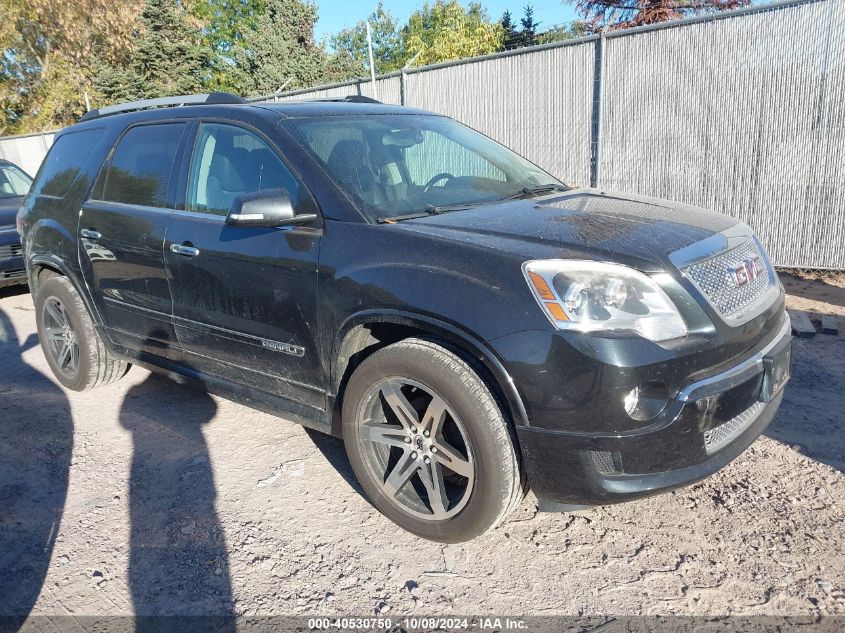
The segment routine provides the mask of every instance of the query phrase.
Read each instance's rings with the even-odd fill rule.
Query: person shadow
[[[0,440],[0,616],[5,624],[4,630],[17,630],[32,610],[44,583],[65,508],[73,443],[74,425],[67,396],[59,386],[24,361],[21,354],[39,344],[34,333],[21,345],[6,313],[0,309]]]
[[[216,414],[217,406],[212,397],[203,391],[179,385],[160,375],[150,374],[145,380],[129,389],[124,398],[120,413],[120,424],[132,434],[133,450],[129,488],[130,540],[128,579],[138,631],[181,630],[234,630],[233,599],[225,535],[215,507],[216,488],[203,428]]]

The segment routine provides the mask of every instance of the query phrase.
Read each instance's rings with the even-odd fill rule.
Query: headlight
[[[523,271],[530,287],[540,306],[557,328],[584,331],[633,331],[653,341],[661,341],[686,336],[688,329],[678,310],[663,290],[647,275],[623,265],[581,260],[536,260],[523,263]]]

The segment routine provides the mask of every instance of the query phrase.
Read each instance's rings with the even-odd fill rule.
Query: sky
[[[342,0],[316,0],[319,11],[319,19],[316,25],[315,32],[318,41],[325,35],[330,35],[365,18],[376,8],[377,0],[358,1]],[[540,29],[542,30],[552,25],[570,22],[577,18],[573,4],[563,3],[558,0],[537,0],[530,3],[534,8],[535,20],[541,22]],[[517,24],[523,13],[523,6],[529,3],[525,0],[481,0],[492,19],[498,20],[505,10],[510,10]],[[384,0],[384,7],[390,10],[399,23],[403,25],[412,12],[424,4],[426,0]],[[469,2],[462,0],[465,5]]]

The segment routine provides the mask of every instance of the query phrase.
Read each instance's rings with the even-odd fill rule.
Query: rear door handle
[[[170,247],[171,252],[181,255],[192,257],[199,255],[200,253],[199,249],[192,246],[188,246],[174,243]]]
[[[80,235],[85,238],[96,240],[100,239],[102,237],[101,233],[95,230],[89,229],[80,229]]]

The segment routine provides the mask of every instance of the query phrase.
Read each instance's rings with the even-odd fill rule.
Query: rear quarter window
[[[80,170],[92,150],[103,134],[104,129],[92,129],[62,134],[54,142],[40,168],[32,189],[33,194],[60,198],[65,196],[79,175]]]

